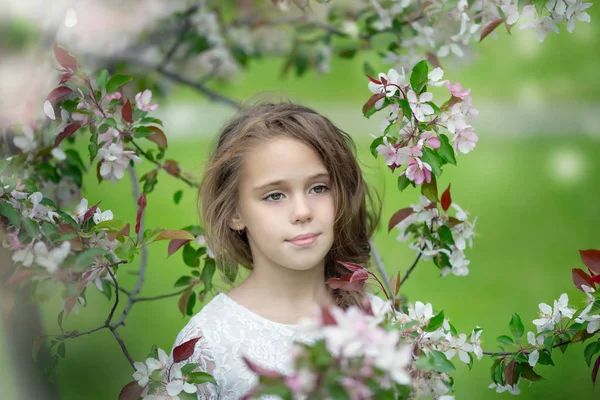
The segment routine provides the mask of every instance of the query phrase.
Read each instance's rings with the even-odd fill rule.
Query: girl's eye
[[[276,201],[281,200],[282,193],[275,193],[268,195],[265,199],[265,200]]]
[[[323,185],[320,185],[315,187],[312,189],[316,192],[314,193],[320,194],[324,193],[327,189],[328,190],[327,186]]]

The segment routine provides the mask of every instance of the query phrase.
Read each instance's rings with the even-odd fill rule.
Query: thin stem
[[[417,265],[419,261],[422,256],[422,250],[423,250],[425,246],[424,246],[419,250],[421,250],[415,260],[402,279],[400,283],[400,287],[402,287],[402,286],[407,279],[408,279],[410,275]]]
[[[105,325],[109,325],[114,315],[116,309],[119,302],[119,295],[118,284],[115,276],[110,267],[106,267],[107,272],[109,273],[111,277],[116,288],[115,293],[115,301],[111,310],[105,322]]]
[[[520,351],[512,352],[501,352],[485,351],[481,352],[485,355],[499,355],[508,356],[516,354],[521,353],[525,355],[529,355],[530,353],[529,351],[519,350]],[[567,340],[569,341],[564,341],[556,344],[552,347],[553,349],[571,343],[571,340]]]
[[[374,260],[378,270],[382,278],[385,285],[385,292],[389,293],[388,300],[391,295],[391,300],[394,301],[394,295],[391,290],[389,284],[389,280],[384,266],[380,255],[377,249],[373,240],[370,240],[371,251]]]
[[[111,326],[109,328],[113,334],[115,338],[119,344],[123,352],[127,358],[132,368],[135,370],[134,361],[130,354],[129,353],[122,339],[118,333],[115,327]]]
[[[133,302],[151,301],[156,300],[173,297],[177,296],[185,292],[189,288],[185,288],[185,289],[173,293],[155,296],[149,297],[138,297],[133,299]]]

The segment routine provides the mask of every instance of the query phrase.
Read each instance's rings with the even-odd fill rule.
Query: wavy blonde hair
[[[232,282],[237,272],[238,264],[252,271],[253,262],[249,244],[245,234],[240,235],[229,227],[237,205],[239,180],[242,175],[244,153],[258,142],[275,137],[283,137],[298,140],[314,149],[320,157],[330,175],[335,206],[334,242],[325,259],[325,280],[349,272],[336,261],[353,262],[368,268],[371,250],[369,241],[379,222],[381,211],[381,199],[373,194],[366,184],[356,157],[356,147],[351,137],[322,115],[309,108],[287,102],[254,105],[242,110],[221,130],[215,147],[210,155],[203,179],[199,189],[198,208],[205,228],[208,245],[215,255],[217,265],[223,277]],[[363,306],[364,292],[349,292],[338,289],[334,290],[327,286],[336,304],[345,309],[352,305]]]

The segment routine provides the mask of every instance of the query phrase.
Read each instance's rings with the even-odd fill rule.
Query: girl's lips
[[[300,239],[291,240],[287,241],[297,246],[304,247],[310,246],[311,245],[315,242],[319,235],[314,235],[309,237]]]

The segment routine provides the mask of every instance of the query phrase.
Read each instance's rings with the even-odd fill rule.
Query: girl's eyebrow
[[[270,182],[258,186],[253,189],[253,191],[258,192],[262,191],[272,186],[276,186],[285,184],[288,182],[285,180],[278,180]],[[325,172],[320,172],[315,174],[308,177],[308,180],[313,180],[319,178],[329,178],[329,173]]]

